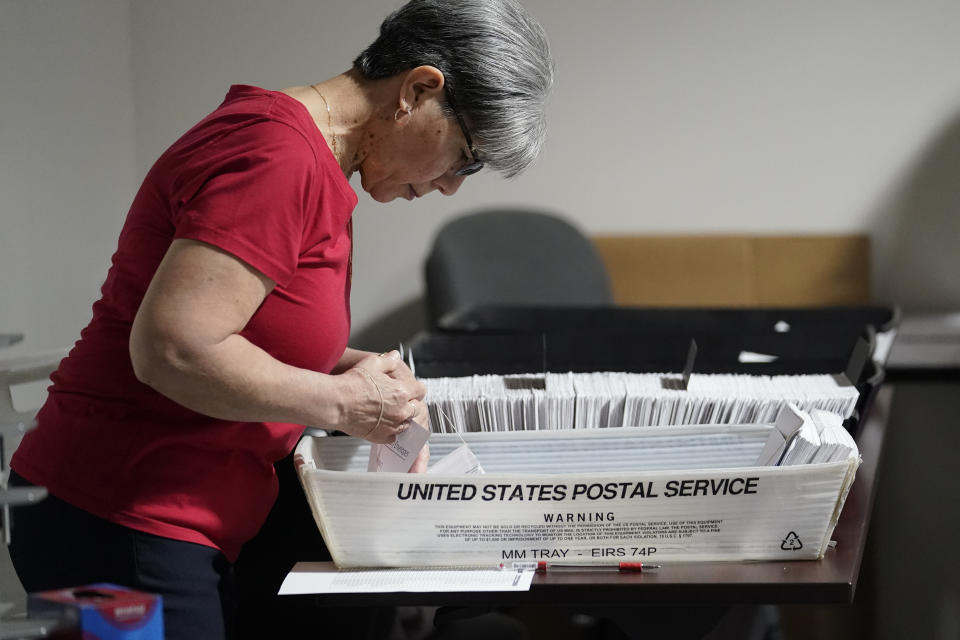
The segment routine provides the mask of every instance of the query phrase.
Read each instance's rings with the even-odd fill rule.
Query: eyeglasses
[[[453,173],[457,176],[468,176],[479,172],[484,166],[484,161],[477,159],[477,154],[467,127],[458,109],[451,90],[446,83],[444,86],[448,103],[456,118],[463,134],[470,152],[472,161]]]

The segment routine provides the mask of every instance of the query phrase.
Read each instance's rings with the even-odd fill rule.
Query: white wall
[[[931,186],[940,194],[930,213],[917,212],[913,188],[931,176],[918,175],[929,155],[953,129],[960,103],[960,41],[952,27],[960,21],[960,4],[940,2],[814,1],[641,2],[622,0],[582,3],[528,0],[527,5],[550,32],[558,67],[556,91],[549,109],[551,136],[539,165],[511,184],[490,176],[471,178],[453,200],[437,196],[422,202],[379,205],[362,194],[355,218],[357,241],[353,302],[356,331],[417,299],[422,289],[421,264],[438,223],[465,210],[502,203],[530,204],[566,213],[591,232],[728,232],[793,233],[854,232],[879,228],[879,296],[922,307],[960,305],[960,287],[930,281],[926,289],[881,267],[899,255],[898,274],[914,266],[930,239],[953,240],[938,226],[953,219],[943,212],[960,202],[952,176],[960,167],[956,161]],[[372,38],[380,18],[399,2],[320,2],[300,0],[274,5],[226,0],[146,2],[133,1],[139,168],[141,173],[177,134],[216,105],[231,82],[249,82],[274,88],[325,78],[347,68],[353,55]],[[922,221],[923,216],[936,218],[909,238],[896,230],[903,219]],[[955,270],[956,258],[938,255],[933,263],[920,265],[934,273]],[[399,337],[411,319],[408,312],[390,320]],[[892,236],[913,243],[904,248],[885,241]]]
[[[85,0],[81,2],[26,0],[0,0],[0,249],[0,332],[26,333],[23,343],[0,353],[2,358],[72,345],[91,316],[91,304],[98,295],[129,203],[137,184],[134,154],[134,125],[128,0]]]
[[[484,175],[469,179],[457,197],[379,205],[362,194],[356,217],[354,322],[357,335],[386,316],[398,337],[416,322],[423,259],[438,224],[462,211],[498,204],[528,204],[565,213],[590,232],[716,232],[803,233],[876,231],[878,296],[917,308],[960,307],[954,240],[959,237],[960,169],[960,43],[952,27],[960,21],[960,4],[953,2],[814,1],[641,2],[622,0],[581,3],[527,0],[550,33],[558,66],[556,90],[549,108],[551,135],[540,163],[514,182]],[[278,3],[226,0],[38,2],[34,0],[4,0],[0,42],[2,235],[3,300],[0,329],[27,331],[23,352],[70,343],[88,316],[128,203],[152,160],[177,136],[219,103],[229,84],[241,81],[274,88],[326,78],[347,68],[354,54],[375,36],[379,21],[399,0],[365,2],[294,0]]]
[[[0,333],[25,333],[24,342],[0,352],[0,359],[72,345],[91,316],[91,304],[98,295],[130,197],[137,186],[134,152],[134,120],[131,67],[130,8],[128,0],[85,0],[81,2],[29,0],[0,0]],[[0,603],[14,602],[16,612],[24,609],[23,594],[11,568],[5,545],[0,544]],[[39,406],[45,384],[18,389],[14,398],[21,410]]]

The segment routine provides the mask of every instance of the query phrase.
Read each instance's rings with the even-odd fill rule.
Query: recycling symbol
[[[803,548],[802,543],[796,533],[791,530],[782,542],[780,546],[783,551],[797,551]]]

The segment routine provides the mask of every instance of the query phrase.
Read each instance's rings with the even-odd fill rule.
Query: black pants
[[[311,596],[278,596],[277,592],[290,569],[299,561],[327,561],[331,559],[315,521],[297,475],[292,453],[275,464],[279,487],[278,497],[264,525],[256,536],[244,545],[235,567],[238,640],[260,640],[266,638],[288,638],[314,636],[326,638],[348,638],[362,640],[380,640],[388,636],[395,621],[395,607],[320,607]]]
[[[35,505],[14,508],[12,514],[12,542],[9,549],[13,565],[24,588],[30,592],[107,582],[162,595],[165,635],[166,640],[232,638],[233,602],[232,567],[220,551],[206,546],[169,539],[141,532],[98,518],[51,495]],[[9,485],[22,486],[30,484],[11,470]]]

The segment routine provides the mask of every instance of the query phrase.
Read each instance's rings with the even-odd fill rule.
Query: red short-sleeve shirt
[[[279,360],[294,366],[328,373],[343,354],[349,333],[349,294],[351,270],[351,214],[358,200],[305,107],[284,93],[234,85],[219,108],[195,126],[164,153],[149,172],[130,209],[99,301],[93,305],[93,319],[52,378],[49,397],[38,416],[38,427],[26,435],[10,465],[25,478],[74,505],[113,522],[158,535],[220,548],[233,561],[243,543],[257,532],[275,499],[277,484],[272,465],[291,451],[304,427],[294,424],[234,422],[214,419],[184,408],[135,379],[128,350],[131,325],[148,285],[174,238],[190,238],[214,245],[258,270],[277,283],[241,334]]]

